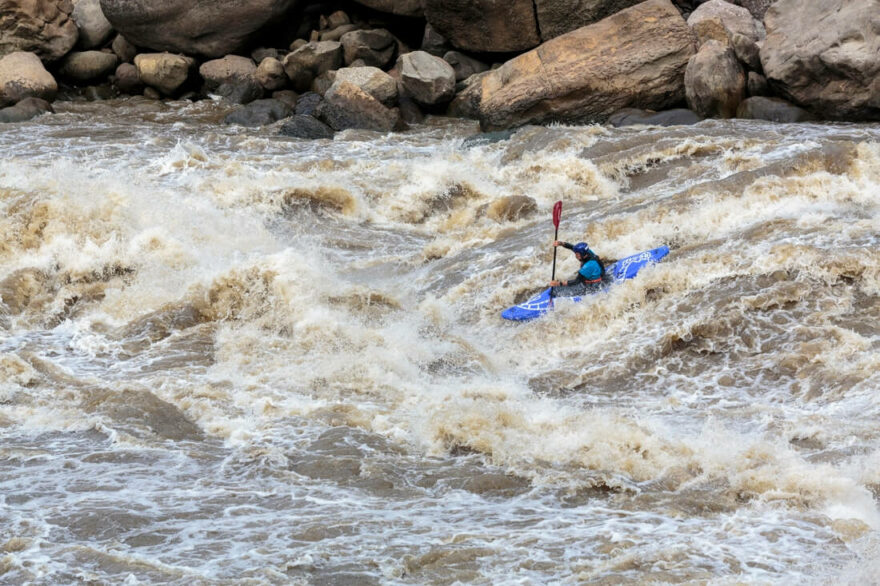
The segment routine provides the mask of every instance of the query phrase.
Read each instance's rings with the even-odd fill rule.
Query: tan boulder
[[[425,15],[430,26],[444,37],[456,48],[468,51],[481,52],[503,52],[524,51],[535,47],[541,43],[533,0],[425,0],[424,5]]]
[[[400,74],[401,82],[408,94],[417,102],[424,105],[434,105],[449,101],[454,97],[456,80],[454,69],[447,62],[440,58],[423,51],[415,51],[400,56],[396,67]]]
[[[69,0],[3,0],[0,10],[0,54],[7,54],[15,52],[32,52],[45,61],[54,61],[66,55],[76,44],[79,33],[75,22],[72,17],[73,5]]]
[[[213,90],[225,83],[229,83],[247,79],[255,79],[257,67],[250,58],[236,55],[228,55],[222,58],[206,61],[199,68],[199,74],[204,80],[206,89]]]
[[[40,98],[51,102],[55,98],[58,88],[56,80],[44,67],[39,57],[33,53],[23,52],[14,52],[0,58],[0,107],[12,105],[30,97]]]
[[[344,68],[336,71],[333,83],[350,82],[366,92],[386,106],[392,106],[396,103],[398,96],[398,89],[396,80],[379,68],[368,66],[353,68]]]
[[[84,49],[100,48],[108,41],[113,31],[112,26],[101,11],[100,0],[73,0],[74,8],[72,12],[72,16],[79,31],[78,45]]]
[[[670,0],[649,0],[596,23],[565,34],[511,60],[480,78],[479,116],[483,129],[501,129],[529,123],[603,121],[614,112],[627,107],[661,110],[674,106],[684,98],[684,74],[688,60],[695,52],[695,40],[685,21]]]
[[[106,77],[115,71],[118,61],[117,56],[113,53],[98,51],[86,51],[78,52],[74,51],[67,55],[61,62],[59,73],[63,76],[77,82],[86,82]]]
[[[687,24],[692,27],[698,26],[703,20],[718,19],[728,31],[729,35],[736,33],[742,34],[754,41],[758,41],[764,37],[763,27],[754,18],[748,9],[730,3],[723,0],[710,0],[700,6],[688,17]]]
[[[398,109],[385,106],[364,90],[349,82],[344,81],[334,84],[326,93],[318,109],[319,118],[335,130],[341,130],[354,128],[386,132],[393,130],[398,123],[400,115]]]
[[[195,65],[195,60],[190,57],[168,53],[144,53],[136,56],[134,62],[140,78],[143,83],[156,89],[165,95],[173,95],[187,82]]]
[[[267,57],[262,60],[257,68],[255,75],[256,79],[265,90],[272,91],[279,90],[284,88],[288,84],[289,80],[284,70],[283,64],[277,59],[272,57]]]
[[[685,87],[688,106],[702,117],[731,118],[735,116],[738,106],[746,98],[747,77],[732,48],[715,41],[709,41],[700,48],[699,52],[690,59],[685,76]]]
[[[335,41],[308,42],[285,56],[283,64],[286,73],[297,91],[304,91],[310,88],[312,80],[325,72],[340,68],[343,63],[343,48],[342,43]]]

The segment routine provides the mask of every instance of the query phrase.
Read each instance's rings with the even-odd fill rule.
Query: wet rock
[[[116,68],[118,59],[116,54],[99,51],[84,51],[82,52],[73,52],[67,55],[61,62],[59,73],[65,77],[77,82],[86,82],[107,77]]]
[[[282,63],[278,59],[271,57],[266,57],[260,63],[255,72],[255,79],[260,83],[262,87],[268,91],[275,91],[284,88],[288,83],[289,79],[286,74]]]
[[[749,96],[765,96],[770,92],[766,78],[762,75],[753,71],[748,72],[747,85],[747,92]]]
[[[162,98],[162,94],[154,88],[150,87],[145,87],[143,94],[144,98],[151,100],[159,100]]]
[[[175,94],[188,81],[195,66],[195,60],[190,57],[168,53],[144,53],[136,56],[134,62],[141,80],[147,85],[168,96]]]
[[[323,73],[330,70],[339,69],[343,63],[343,51],[341,42],[329,41],[321,41],[317,42],[310,42],[288,54],[283,61],[284,68],[294,88],[298,91],[308,90],[313,79]]]
[[[224,101],[237,104],[246,104],[263,97],[264,92],[263,88],[256,79],[252,78],[235,78],[229,81],[222,83],[213,93],[221,97]]]
[[[421,50],[429,53],[435,56],[442,56],[452,48],[446,38],[438,32],[428,23],[425,28],[421,45]]]
[[[608,120],[608,124],[617,127],[621,127],[634,125],[667,126],[690,125],[700,122],[703,118],[691,110],[679,108],[659,112],[632,108],[627,108],[614,113]]]
[[[531,123],[601,121],[622,108],[633,107],[661,110],[679,104],[684,96],[683,74],[694,51],[694,38],[684,19],[669,0],[648,0],[596,23],[576,30],[546,42],[538,49],[522,54],[481,78],[477,89],[468,89],[469,99],[479,99],[479,117],[484,130],[501,129]]]
[[[804,122],[814,120],[814,116],[807,111],[779,98],[757,97],[751,97],[744,100],[737,109],[737,118],[766,120],[775,122],[786,123]]]
[[[488,207],[486,211],[486,216],[491,219],[499,223],[508,222],[514,222],[529,216],[536,212],[538,208],[537,203],[533,198],[527,196],[517,195],[512,196],[506,196],[493,201]]]
[[[234,53],[254,40],[268,24],[277,22],[295,7],[296,0],[215,0],[211,2],[201,2],[194,0],[154,0],[147,2],[140,0],[100,0],[103,13],[116,30],[137,46],[158,50],[210,57],[218,57]]]
[[[122,390],[94,390],[82,401],[81,408],[87,413],[97,413],[109,418],[114,426],[122,426],[136,436],[141,436],[139,430],[143,429],[161,438],[178,441],[183,440],[202,440],[203,434],[199,427],[175,406],[146,391]]]
[[[419,124],[424,121],[424,115],[416,102],[410,98],[406,97],[400,97],[398,100],[398,106],[400,113],[401,120],[406,124],[411,125]]]
[[[403,16],[420,17],[424,15],[424,13],[421,0],[355,0],[360,4],[381,11]]]
[[[541,42],[538,32],[538,25],[532,0],[510,0],[506,2],[498,2],[494,0],[424,0],[424,11],[429,24],[456,48],[463,50],[477,52],[511,52],[532,49]]]
[[[58,90],[57,84],[54,78],[44,67],[38,56],[34,53],[14,52],[0,58],[0,106],[12,105],[28,97],[35,97],[50,101],[54,100]]]
[[[449,51],[443,55],[443,59],[452,66],[455,73],[455,78],[457,82],[462,81],[477,73],[480,73],[488,70],[489,66],[483,62],[456,51]]]
[[[283,102],[290,106],[292,109],[296,107],[298,99],[298,94],[291,90],[280,90],[278,91],[274,91],[271,95],[272,98]]]
[[[131,95],[137,95],[143,92],[144,85],[140,78],[136,67],[130,63],[122,63],[117,68],[115,74],[115,83],[120,92]]]
[[[738,33],[734,33],[731,38],[731,43],[737,58],[752,71],[761,71],[761,65],[758,45],[749,38],[744,35]]]
[[[71,15],[73,7],[69,1],[47,0],[5,1],[2,6],[2,18],[0,18],[0,54],[8,54],[18,52],[31,52],[47,62],[55,61],[68,53],[76,44],[79,34],[76,24]]]
[[[199,74],[203,78],[206,90],[211,91],[222,85],[247,80],[255,80],[257,67],[250,58],[234,55],[228,55],[220,59],[206,61],[199,68]]]
[[[100,0],[73,0],[74,7],[72,13],[72,17],[79,31],[78,45],[86,50],[101,47],[108,41],[113,32],[112,26],[101,11]]]
[[[764,37],[762,28],[747,9],[722,0],[711,0],[701,5],[690,15],[687,21],[689,26],[696,27],[701,21],[716,18],[722,22],[729,34],[738,33],[744,35],[756,42]]]
[[[639,3],[643,0],[535,0],[535,9],[541,40],[546,41],[581,27],[594,23],[615,13]]]
[[[686,96],[689,107],[701,116],[707,117],[734,118],[738,106],[745,97],[746,83],[746,76],[732,49],[715,41],[708,41],[689,62],[685,75]]]
[[[289,105],[279,100],[271,99],[260,99],[252,102],[238,109],[226,116],[224,120],[225,124],[233,124],[243,126],[254,127],[267,125],[292,115],[292,110]]]
[[[768,33],[760,52],[764,73],[772,87],[783,97],[828,119],[854,120],[880,120],[880,59],[877,54],[880,43],[880,2],[876,0],[828,0],[820,3],[807,0],[778,0],[767,12],[765,18]]]
[[[131,63],[137,54],[138,52],[137,47],[126,40],[124,36],[118,34],[114,39],[111,46],[113,51],[117,56],[121,63]]]
[[[396,50],[396,40],[392,34],[384,29],[374,29],[370,30],[360,30],[347,33],[340,38],[343,46],[345,64],[350,64],[359,59],[367,65],[382,68],[386,67],[394,57]]]
[[[335,130],[342,130],[355,128],[385,132],[389,132],[397,126],[399,119],[399,111],[385,106],[378,100],[357,86],[347,81],[338,81],[324,94],[324,100],[317,109],[318,117]]]
[[[54,110],[49,102],[39,98],[30,97],[22,100],[13,106],[0,109],[0,122],[5,123],[21,122],[29,120],[45,113],[52,113]]]
[[[83,91],[83,96],[89,101],[101,101],[111,99],[117,97],[117,93],[114,87],[108,83],[102,83],[104,84],[95,85],[86,87]]]
[[[388,74],[376,67],[365,66],[354,68],[345,68],[338,70],[335,74],[335,83],[344,81],[352,83],[369,94],[385,106],[392,106],[397,102],[398,96],[397,82]]]
[[[280,135],[311,140],[320,139],[332,138],[334,134],[333,129],[315,118],[311,116],[294,115],[283,123],[279,131]]]
[[[422,51],[416,51],[400,56],[396,66],[400,73],[401,82],[410,97],[420,104],[428,106],[450,101],[455,96],[455,73],[452,67],[444,60]]]
[[[306,92],[298,97],[296,104],[295,113],[298,115],[307,115],[312,116],[316,115],[317,109],[320,104],[323,100],[322,96],[314,92]]]
[[[335,80],[336,76],[336,70],[332,70],[323,73],[313,80],[311,87],[311,91],[320,95],[323,96],[326,92],[331,87]]]

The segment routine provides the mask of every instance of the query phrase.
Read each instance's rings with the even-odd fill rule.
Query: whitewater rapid
[[[873,125],[783,125],[746,121],[708,121],[686,128],[527,127],[509,135],[481,136],[473,122],[436,119],[403,134],[345,131],[332,140],[310,142],[275,136],[273,131],[221,126],[222,104],[130,102],[61,104],[58,114],[0,129],[0,547],[0,583],[338,584],[569,583],[870,583],[880,571],[876,532],[880,526],[880,129]],[[553,201],[564,201],[560,238],[587,241],[603,258],[614,259],[667,243],[670,257],[604,294],[523,325],[502,321],[500,311],[544,286],[550,277]],[[531,197],[535,211],[519,215],[506,207],[508,195]],[[560,275],[575,271],[575,261],[564,253],[557,259]]]

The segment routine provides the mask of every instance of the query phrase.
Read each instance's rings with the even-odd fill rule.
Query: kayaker
[[[569,280],[554,280],[549,283],[552,297],[563,297],[580,296],[599,289],[605,276],[605,267],[601,260],[588,246],[584,241],[573,245],[567,242],[557,241],[552,242],[554,247],[561,246],[573,251],[577,259],[581,264],[580,268],[573,278]]]

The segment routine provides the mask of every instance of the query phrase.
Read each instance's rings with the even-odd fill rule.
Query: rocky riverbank
[[[325,138],[350,127],[385,132],[403,129],[430,114],[477,118],[486,131],[542,123],[687,124],[706,118],[755,118],[785,122],[811,120],[880,121],[880,0],[736,0],[735,4],[721,0],[510,0],[373,0],[322,2],[299,0],[222,0],[208,4],[185,0],[159,0],[147,3],[130,0],[9,0],[0,15],[0,122],[18,122],[52,111],[51,101],[141,95],[154,99],[219,99],[242,105],[225,119],[230,124],[257,126],[279,122],[279,133],[304,138]]]

